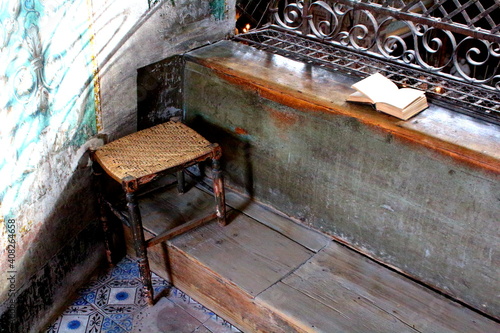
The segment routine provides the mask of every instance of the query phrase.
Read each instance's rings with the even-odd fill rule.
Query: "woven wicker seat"
[[[181,123],[168,122],[132,134],[107,144],[90,153],[94,162],[93,166],[101,210],[101,219],[105,233],[105,238],[109,262],[111,263],[111,251],[109,230],[106,215],[108,208],[130,226],[134,240],[134,245],[148,304],[153,304],[153,291],[147,253],[147,248],[167,240],[210,220],[217,218],[220,224],[225,225],[225,210],[224,191],[219,164],[222,149],[216,144],[212,144],[192,129]],[[187,222],[145,242],[140,212],[135,193],[140,187],[157,179],[166,174],[177,172],[178,187],[179,193],[184,191],[184,182],[183,169],[207,159],[211,159],[214,179],[215,212],[207,217]],[[111,202],[105,198],[99,185],[104,172],[121,184],[126,196],[128,216],[120,215]]]
[[[211,153],[213,149],[212,144],[192,129],[181,123],[168,122],[132,134],[112,142],[102,147],[95,152],[96,159],[106,172],[116,180],[120,182],[127,177],[139,178],[160,172],[164,170],[188,163],[201,157]]]

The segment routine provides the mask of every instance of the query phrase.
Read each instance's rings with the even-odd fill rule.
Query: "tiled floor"
[[[132,332],[151,333],[167,332],[178,333],[221,333],[240,332],[239,330],[197,302],[181,291],[169,285],[167,281],[153,274],[153,284],[156,294],[164,290],[165,294],[153,307],[146,306],[142,295],[142,287],[139,277],[138,267],[131,259],[125,258],[113,269],[105,275],[94,278],[87,286],[79,291],[80,295],[79,299],[64,312],[47,331],[47,333],[55,333],[70,332],[74,333],[87,332],[97,333],[101,332],[112,333]]]

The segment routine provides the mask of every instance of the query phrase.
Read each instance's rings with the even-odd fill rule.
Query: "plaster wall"
[[[234,32],[235,0],[217,0],[207,1],[187,0],[161,1],[144,14],[148,3],[123,1],[113,0],[93,0],[96,35],[95,42],[98,52],[97,58],[100,65],[101,106],[100,127],[103,132],[109,134],[111,140],[136,131],[138,98],[137,87],[137,73],[138,69],[157,62],[174,55],[181,54],[189,50],[225,38]]]
[[[46,320],[47,309],[61,304],[65,299],[55,300],[51,297],[68,279],[67,271],[80,265],[82,277],[100,260],[95,256],[80,257],[73,262],[60,258],[58,270],[48,271],[50,261],[56,257],[60,250],[78,242],[78,235],[94,220],[93,197],[87,190],[89,176],[85,154],[86,148],[99,140],[92,139],[96,133],[92,51],[90,46],[89,13],[86,0],[75,0],[70,3],[33,1],[0,1],[0,118],[2,123],[0,134],[1,151],[0,160],[0,303],[0,327],[2,331],[14,332],[18,330],[25,332],[38,327],[33,322]],[[65,259],[83,256],[94,245],[90,240],[87,247],[82,247],[78,255],[67,255]]]
[[[199,45],[222,38],[234,30],[234,1],[154,1],[131,1],[76,0],[70,1],[13,1],[1,0],[0,5],[0,116],[2,123],[0,134],[1,151],[0,160],[1,251],[0,262],[0,332],[39,332],[55,318],[74,292],[103,260],[101,238],[94,207],[95,200],[90,181],[91,176],[87,148],[104,143],[97,135],[105,132],[112,139],[136,130],[137,91],[136,76],[138,68]]]
[[[361,122],[354,118],[340,114],[290,107],[260,96],[257,90],[221,72],[188,61],[185,74],[185,111],[188,122],[213,142],[219,142],[223,148],[225,179],[228,185],[245,192],[257,200],[275,207],[302,222],[355,247],[367,254],[382,261],[491,315],[500,316],[499,220],[500,212],[498,203],[500,190],[499,175],[464,163]],[[434,312],[441,310],[430,305]]]

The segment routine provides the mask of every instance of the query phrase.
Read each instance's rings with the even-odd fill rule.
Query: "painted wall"
[[[160,1],[148,11],[147,3],[135,2],[132,6],[128,1],[110,0],[93,0],[95,23],[94,28],[99,32],[96,36],[97,59],[100,65],[100,72],[102,107],[102,131],[110,135],[111,140],[135,131],[137,124],[137,114],[138,96],[145,96],[145,91],[137,92],[138,69],[158,62],[171,56],[184,53],[189,50],[224,38],[234,32],[235,0],[213,0],[209,1],[189,0],[176,0]],[[169,112],[166,106],[165,113]]]
[[[94,92],[92,82],[93,69],[89,27],[89,16],[80,13],[89,14],[85,1],[79,0],[63,6],[56,1],[51,2],[37,1],[2,1],[0,15],[2,36],[0,36],[0,91],[2,91],[0,106],[2,129],[0,136],[2,147],[2,155],[0,159],[0,196],[3,217],[26,220],[26,215],[30,216],[34,225],[37,220],[43,220],[47,209],[40,209],[34,199],[43,197],[52,192],[59,192],[57,187],[65,184],[51,184],[46,181],[49,174],[59,173],[57,177],[66,178],[72,171],[48,169],[62,163],[55,157],[68,151],[76,152],[96,131]],[[31,226],[21,224],[17,227],[23,230],[31,229]],[[72,160],[66,161],[71,166]]]
[[[0,181],[1,222],[0,227],[0,332],[37,332],[52,321],[76,287],[82,283],[104,258],[94,205],[95,199],[90,187],[90,172],[87,147],[102,144],[97,133],[107,133],[112,139],[136,130],[137,122],[137,69],[193,47],[224,37],[233,30],[234,1],[154,1],[72,0],[28,0],[18,1],[0,0]]]
[[[31,330],[30,321],[44,319],[43,311],[63,301],[51,299],[62,285],[75,278],[68,273],[80,266],[82,276],[90,273],[88,263],[100,260],[90,251],[97,245],[90,241],[61,257],[57,256],[62,248],[70,249],[80,242],[77,236],[95,219],[91,195],[86,195],[89,179],[85,150],[96,133],[96,98],[93,79],[94,68],[89,9],[86,0],[52,1],[0,1],[0,117],[2,125],[0,133],[0,200],[2,221],[0,228],[0,274],[1,328],[15,332],[11,325],[25,331]],[[90,232],[89,237],[96,238],[95,233]]]

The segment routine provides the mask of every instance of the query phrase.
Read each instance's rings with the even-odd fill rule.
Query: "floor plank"
[[[297,223],[292,222],[289,218],[272,211],[246,197],[232,191],[226,191],[226,198],[227,204],[233,208],[238,210],[266,225],[286,236],[312,251],[317,252],[330,242],[330,238],[325,235],[310,229]]]
[[[314,253],[244,214],[237,214],[226,227],[222,227],[215,223],[210,223],[198,229],[194,232],[187,233],[172,240],[172,244],[211,268],[216,273],[226,278],[254,296],[265,290],[308,260]]]
[[[188,255],[177,247],[170,244],[168,248],[168,259],[172,273],[172,281],[179,289],[187,291],[189,295],[207,307],[213,310],[239,328],[244,332],[249,333],[253,332],[260,333],[306,333],[306,331],[297,329],[288,322],[272,311],[265,307],[257,306],[252,296],[236,285],[227,280],[227,278],[218,274],[193,257]]]
[[[309,261],[287,277],[279,284],[268,289],[257,298],[260,303],[267,306],[300,323],[303,327],[315,325],[311,332],[332,332],[333,326],[348,324],[341,332],[465,332],[498,332],[500,327],[495,323],[403,277],[336,243],[332,242]],[[297,302],[302,302],[305,307],[313,306],[317,309],[310,314],[295,307]],[[325,324],[323,318],[331,318]],[[288,299],[283,299],[282,294],[286,294]]]
[[[373,323],[373,317],[369,311],[360,307],[354,312],[342,303],[337,303],[335,307],[331,302],[324,302],[314,296],[309,295],[303,291],[281,282],[280,282],[257,297],[256,301],[258,305],[269,308],[273,312],[280,314],[283,319],[298,328],[306,332],[319,332],[330,333],[335,332],[364,333],[368,332],[373,333],[384,333],[389,332],[408,333],[406,332],[416,333],[416,331],[398,322],[393,317],[391,321],[377,318],[378,323]],[[338,298],[344,298],[340,294]]]
[[[215,201],[213,196],[207,193],[194,188],[183,194],[179,194],[175,188],[164,191],[159,191],[140,199],[139,203],[144,227],[150,232],[156,235],[161,233],[166,230],[169,230],[184,223],[210,214],[215,212]]]
[[[228,203],[235,207],[228,216],[229,226],[221,227],[214,221],[164,243],[152,247],[148,250],[151,266],[159,275],[171,281],[203,304],[215,310],[246,332],[278,332],[282,333],[301,332],[399,332],[476,332],[480,333],[500,332],[500,325],[393,272],[330,240],[326,242],[312,231],[253,202],[248,203],[230,193]],[[175,225],[211,211],[213,204],[212,196],[195,188],[183,195],[178,195],[174,188],[156,199],[142,200],[147,238]],[[134,254],[129,230],[124,229],[129,253]]]

